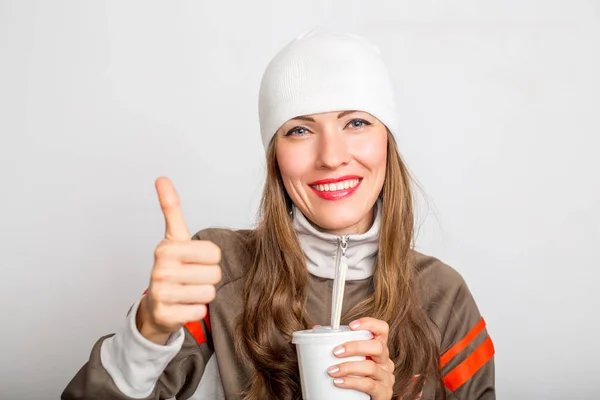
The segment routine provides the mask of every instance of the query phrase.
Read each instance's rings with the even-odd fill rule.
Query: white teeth
[[[319,191],[337,191],[352,188],[358,185],[360,179],[354,179],[350,180],[346,180],[342,182],[315,185],[312,187]]]

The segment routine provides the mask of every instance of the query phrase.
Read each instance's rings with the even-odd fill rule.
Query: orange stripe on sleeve
[[[206,339],[204,331],[202,325],[200,321],[193,321],[195,322],[190,322],[185,324],[185,328],[190,332],[196,341],[198,345],[202,344],[202,343],[206,342]]]
[[[486,324],[483,318],[467,333],[467,335],[448,350],[440,357],[440,369],[444,367],[449,361],[457,355],[469,345],[485,328]]]
[[[494,356],[495,350],[490,337],[488,336],[484,342],[462,362],[454,369],[444,376],[443,380],[446,387],[453,392],[461,386],[468,380],[486,363]]]

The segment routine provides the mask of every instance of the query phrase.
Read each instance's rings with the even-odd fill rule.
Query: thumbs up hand
[[[165,177],[156,180],[156,189],[166,225],[165,239],[157,246],[154,253],[155,259],[148,290],[141,302],[136,319],[137,327],[141,334],[149,340],[159,344],[165,344],[171,334],[178,331],[185,323],[203,319],[207,312],[206,305],[215,298],[215,286],[221,279],[221,269],[218,264],[221,258],[220,248],[211,241],[192,240],[184,219],[178,195],[171,181]]]

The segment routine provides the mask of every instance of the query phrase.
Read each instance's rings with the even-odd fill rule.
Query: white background
[[[178,187],[191,231],[210,226],[251,227],[265,176],[257,113],[257,95],[261,75],[269,59],[289,40],[311,27],[325,25],[362,34],[381,48],[392,74],[402,117],[400,148],[425,192],[420,208],[418,248],[449,263],[462,273],[474,294],[496,346],[497,390],[500,399],[597,399],[600,350],[599,284],[600,206],[600,119],[600,2],[591,0],[434,1],[430,0],[344,1],[62,1],[0,1],[0,324],[0,399],[55,399],[88,356],[95,339],[114,330],[148,283],[153,249],[163,234],[163,222],[154,192],[154,178],[167,174]]]

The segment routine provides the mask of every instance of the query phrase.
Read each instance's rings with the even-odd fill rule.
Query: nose
[[[348,146],[343,133],[336,130],[326,130],[328,131],[323,131],[319,138],[317,146],[318,146],[317,164],[318,168],[334,170],[349,163],[351,158]]]

